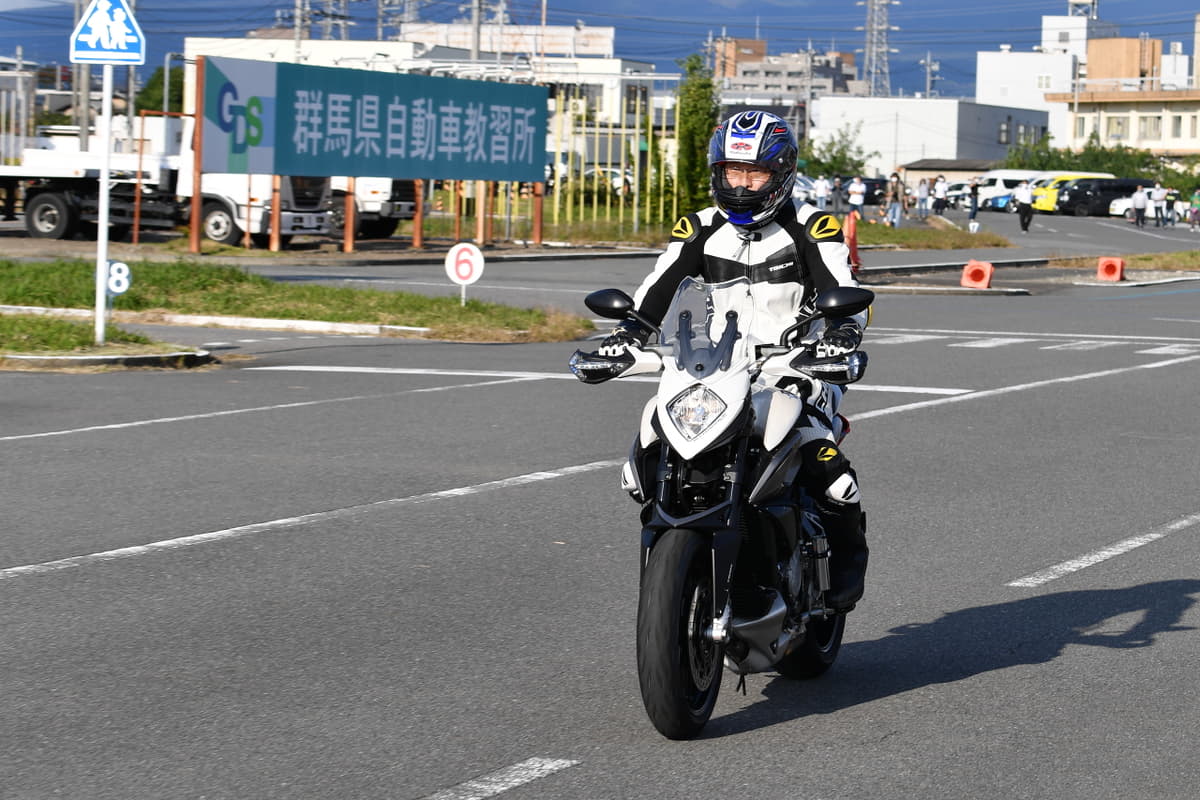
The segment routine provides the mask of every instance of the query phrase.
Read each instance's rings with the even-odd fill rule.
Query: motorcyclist
[[[812,311],[817,293],[838,286],[858,286],[848,262],[849,253],[837,217],[792,197],[797,155],[796,139],[785,120],[767,111],[741,111],[722,122],[710,140],[708,156],[714,205],[680,218],[672,229],[670,242],[634,296],[638,312],[656,324],[660,323],[681,281],[690,275],[714,283],[744,276],[750,280],[756,319],[754,331],[763,343],[778,343],[779,336],[802,315]],[[826,599],[836,611],[849,611],[862,596],[868,556],[857,479],[832,430],[844,388],[812,379],[801,379],[772,388],[797,394],[804,400],[804,412],[797,425],[802,434],[803,481],[817,500],[831,551],[831,589]],[[818,335],[817,355],[830,356],[853,351],[860,343],[867,313],[815,323],[807,336]],[[624,321],[603,340],[599,352],[612,357],[646,342],[650,332],[634,321]]]

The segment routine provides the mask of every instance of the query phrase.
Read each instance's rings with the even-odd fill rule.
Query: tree
[[[677,135],[680,203],[686,210],[708,205],[710,180],[707,158],[708,144],[717,125],[719,112],[712,72],[705,67],[702,57],[697,53],[677,62],[684,73],[678,88],[679,118]]]
[[[811,138],[807,138],[800,143],[799,159],[806,162],[805,173],[812,175],[841,176],[861,175],[869,158],[879,156],[878,152],[866,152],[856,143],[861,133],[862,123],[858,121],[853,128],[847,125],[837,130],[832,138],[815,146]]]
[[[161,111],[163,107],[163,67],[158,67],[138,93],[136,99],[136,110]],[[169,94],[168,110],[174,112],[182,112],[182,107],[184,71],[182,67],[171,67],[169,73]]]
[[[1051,148],[1047,138],[1035,144],[1021,145],[1010,150],[1003,166],[1007,168],[1043,171],[1071,171],[1108,172],[1122,178],[1137,178],[1149,181],[1160,181],[1167,185],[1178,187],[1190,187],[1196,183],[1196,159],[1191,157],[1169,162],[1147,150],[1136,149],[1123,145],[1105,147],[1100,144],[1097,136],[1093,134],[1084,147],[1078,152],[1065,148]]]

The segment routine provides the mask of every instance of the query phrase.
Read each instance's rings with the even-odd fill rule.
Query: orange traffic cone
[[[961,286],[968,288],[979,288],[983,289],[990,288],[991,280],[994,273],[993,264],[970,259],[966,265],[962,274]]]
[[[1101,257],[1098,262],[1097,279],[1105,281],[1112,281],[1116,282],[1124,279],[1124,271],[1125,263],[1123,259],[1115,257]]]
[[[854,276],[858,275],[861,264],[858,253],[857,246],[857,228],[858,212],[852,209],[845,219],[844,235],[850,254],[850,265]]]

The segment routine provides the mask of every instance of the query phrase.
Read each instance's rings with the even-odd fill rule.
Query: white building
[[[984,105],[1007,106],[1045,111],[1047,115],[1047,130],[1052,139],[1052,146],[1064,146],[1070,135],[1070,121],[1069,108],[1060,103],[1052,103],[1046,99],[1047,92],[1062,93],[1074,91],[1076,72],[1081,62],[1073,52],[1013,51],[1008,45],[1002,45],[1000,51],[988,52],[981,51],[976,53],[976,87],[975,102]]]
[[[987,105],[955,98],[909,98],[826,96],[815,100],[813,140],[816,145],[839,138],[844,131],[853,136],[853,142],[867,154],[865,174],[869,176],[890,174],[903,164],[929,158],[1001,161],[1013,145],[1036,142],[1046,132],[1047,112],[1009,106]]]

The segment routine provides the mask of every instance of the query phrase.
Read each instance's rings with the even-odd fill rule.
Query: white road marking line
[[[322,366],[288,366],[250,367],[244,371],[287,371],[310,372],[447,376],[470,376],[508,378],[514,380],[577,380],[570,372],[527,372],[472,370],[448,370],[444,369]],[[955,388],[899,386],[895,385],[866,385],[860,384],[853,387],[853,391],[948,395],[966,394],[975,390]],[[618,379],[622,382],[658,383],[658,376],[649,375]]]
[[[1118,346],[1122,343],[1118,342],[1106,341],[1107,342],[1082,340],[1080,341],[1073,341],[1055,345],[1048,345],[1040,347],[1041,350],[1058,350],[1081,351],[1088,351]]]
[[[523,381],[530,378],[515,376],[493,381],[463,383],[366,395],[348,396],[308,401],[246,408],[171,417],[157,418],[35,433],[0,436],[0,442],[45,438],[83,433],[126,429],[151,425],[203,420],[243,414],[273,411],[316,406],[335,403],[352,402],[402,396],[406,394],[428,393]]]
[[[422,800],[483,800],[524,785],[578,764],[575,760],[532,758],[428,796]]]
[[[1149,532],[1126,539],[1092,553],[1066,561],[1007,583],[1009,587],[1033,588],[1128,552],[1200,523],[1200,514],[1194,514],[1174,521]]]
[[[949,337],[943,335],[919,334],[882,333],[877,335],[872,331],[869,341],[869,346],[882,345],[899,345],[932,341],[945,339]]]
[[[1200,343],[1200,339],[1174,336],[1144,336],[1082,333],[1058,333],[1014,331],[957,330],[953,329],[922,329],[898,328],[870,326],[864,338],[864,347],[869,347],[872,334],[876,332],[914,334],[943,334],[952,336],[1019,337],[1033,337],[1059,340],[1066,339],[1112,340],[1149,343],[1158,342],[1187,342]]]
[[[1197,347],[1185,345],[1168,345],[1164,346],[1136,351],[1140,354],[1163,355],[1171,355],[1192,354],[1197,352]]]
[[[1040,340],[1027,338],[1009,337],[995,337],[950,344],[946,347],[987,349],[1000,347],[1015,344],[1034,342]]]
[[[852,423],[864,420],[882,417],[904,412],[1014,393],[1056,384],[1062,384],[1113,376],[1135,371],[1169,367],[1198,360],[1200,355],[1192,355],[1186,357],[1071,376],[1067,376],[1039,381],[971,392],[950,397],[928,400],[851,414],[848,415]]]
[[[539,471],[483,483],[404,497],[379,501],[293,517],[284,518],[171,539],[33,564],[0,569],[0,580],[32,575],[53,573],[97,563],[145,555],[156,552],[178,550],[204,543],[232,540],[255,534],[282,530],[354,516],[382,509],[423,503],[484,493],[618,466],[625,463],[625,457],[569,466],[551,471]]]

